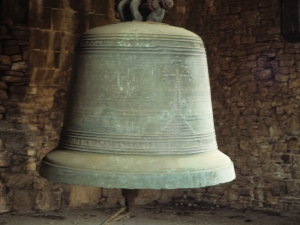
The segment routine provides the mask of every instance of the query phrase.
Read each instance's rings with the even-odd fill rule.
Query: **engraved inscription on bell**
[[[110,40],[115,38],[98,35],[89,42],[89,36],[83,36],[77,58],[80,64],[76,64],[74,69],[78,75],[70,82],[73,87],[70,93],[71,98],[69,102],[60,145],[66,148],[75,148],[82,145],[97,152],[113,152],[125,154],[134,154],[138,151],[142,154],[177,154],[203,152],[217,149],[214,131],[210,93],[205,51],[200,40],[190,39],[182,39],[175,36],[151,38],[138,37],[134,39],[129,35],[124,34],[120,41]],[[172,48],[167,45],[162,45],[160,41],[168,38],[168,43],[177,42],[181,44]],[[191,50],[187,51],[186,46],[194,46]],[[88,132],[79,132],[83,130]]]

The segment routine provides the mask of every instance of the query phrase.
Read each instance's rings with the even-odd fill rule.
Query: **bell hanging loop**
[[[116,0],[115,9],[118,13],[122,22],[131,21],[147,21],[162,22],[163,18],[165,14],[165,10],[173,7],[173,0]]]

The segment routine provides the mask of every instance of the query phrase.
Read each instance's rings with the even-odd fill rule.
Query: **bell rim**
[[[75,161],[70,159],[70,161],[64,165],[58,160],[51,161],[49,154],[54,154],[71,153],[78,154],[80,153],[56,149],[44,157],[40,169],[40,175],[47,179],[62,183],[72,184],[76,185],[95,186],[106,188],[148,189],[168,189],[191,188],[196,188],[217,185],[217,184],[229,182],[235,179],[234,167],[232,161],[224,154],[218,150],[206,153],[195,154],[175,156],[175,163],[170,162],[165,168],[161,163],[165,160],[174,160],[174,156],[129,156],[123,155],[116,157],[112,155],[94,154],[93,158],[100,160],[98,166],[97,170],[89,168],[78,167],[78,165],[70,166],[70,162]],[[140,163],[146,168],[150,163],[149,158],[153,159],[152,167],[153,171],[144,171],[136,165],[130,166],[129,170],[124,172],[113,170],[113,166],[110,168],[104,168],[108,165],[117,165],[118,162],[124,163],[126,160],[130,163],[135,161],[141,157],[145,162]],[[199,164],[204,164],[209,158],[209,163],[201,169],[195,169],[189,172],[189,168],[195,167],[195,161],[199,161]],[[169,166],[180,164],[176,171]],[[101,164],[102,159],[112,159],[107,162]],[[121,164],[119,169],[123,167],[126,171],[127,165]],[[157,163],[154,160],[159,158],[165,158]],[[83,153],[87,155],[92,153]],[[82,166],[85,163],[83,159]],[[176,157],[180,158],[179,162]],[[162,170],[159,172],[160,166]],[[120,161],[120,156],[123,160]],[[101,166],[103,170],[101,172]],[[198,160],[202,158],[203,160]]]

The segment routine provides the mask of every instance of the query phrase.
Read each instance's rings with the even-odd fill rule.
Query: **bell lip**
[[[153,171],[141,171],[141,168],[137,168],[138,171],[131,171],[122,172],[118,171],[113,171],[113,165],[117,163],[116,158],[101,154],[94,154],[94,157],[100,160],[105,160],[112,159],[108,162],[102,164],[103,171],[101,171],[101,165],[96,171],[89,168],[79,168],[63,165],[60,163],[50,162],[48,155],[52,153],[60,154],[64,152],[79,154],[75,152],[56,149],[43,158],[39,172],[41,176],[47,179],[62,183],[72,184],[76,185],[95,186],[106,188],[148,189],[168,189],[191,188],[195,188],[211,186],[232,181],[236,178],[233,164],[229,157],[218,150],[206,153],[192,154],[185,156],[183,161],[179,159],[181,156],[175,156],[179,158],[175,159],[176,163],[181,163],[175,172],[170,169],[163,172],[158,170],[161,166],[164,171],[165,167],[159,163],[158,164],[152,163]],[[188,171],[191,166],[187,164],[190,160],[192,165],[197,157],[198,157],[199,164],[203,163],[210,157],[210,165],[218,164],[212,168],[199,168],[192,171]],[[159,158],[165,157],[165,160],[174,160],[173,156],[141,156],[146,160],[145,167],[146,168],[150,162],[150,158],[158,159]],[[120,161],[131,163],[137,160],[135,156],[122,155],[120,156],[124,161]],[[105,167],[112,164],[111,171],[107,171]],[[82,153],[86,155],[91,153]],[[124,167],[128,168],[126,164]]]

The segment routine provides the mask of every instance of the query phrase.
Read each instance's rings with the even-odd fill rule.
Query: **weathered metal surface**
[[[78,46],[73,76],[71,80],[69,97],[64,124],[58,148],[47,155],[43,160],[40,172],[42,176],[60,182],[114,188],[140,189],[145,188],[160,189],[191,188],[214,185],[234,180],[235,174],[231,160],[217,149],[214,127],[208,74],[205,50],[202,40],[196,35],[186,30],[158,23],[127,22],[93,29],[82,35]]]

